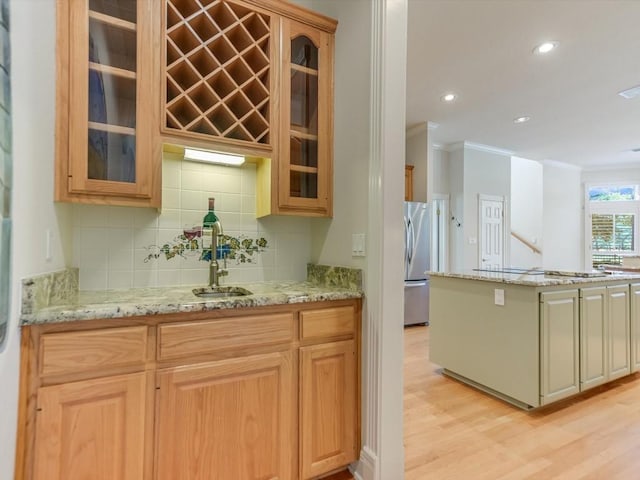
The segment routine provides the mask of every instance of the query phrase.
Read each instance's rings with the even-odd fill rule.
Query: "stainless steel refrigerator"
[[[405,266],[404,297],[404,325],[423,324],[429,324],[429,277],[424,273],[430,269],[430,211],[428,203],[416,202],[404,202],[405,257],[404,255]]]

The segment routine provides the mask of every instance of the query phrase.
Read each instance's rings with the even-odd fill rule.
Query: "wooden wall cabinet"
[[[405,201],[413,201],[413,173],[414,165],[405,165]]]
[[[333,69],[335,21],[287,2],[275,0],[215,0],[198,4],[191,0],[167,0],[164,9],[163,119],[161,128],[165,142],[254,157],[258,163],[258,198],[257,215],[286,214],[313,216],[332,216],[333,97]]]
[[[308,480],[344,468],[358,457],[360,432],[359,347],[361,303],[360,299],[300,305],[120,319],[115,329],[111,319],[24,327],[22,336],[21,385],[15,480],[78,480],[92,477],[99,471],[101,480],[213,480],[244,479]]]
[[[137,0],[117,3],[100,0],[60,0],[57,6],[57,44],[56,167],[55,198],[62,201],[159,207],[160,203],[161,156],[157,118],[159,93],[157,87],[159,53],[159,9],[156,0]]]

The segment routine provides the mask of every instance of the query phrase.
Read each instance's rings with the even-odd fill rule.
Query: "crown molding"
[[[491,146],[467,141],[463,141],[445,145],[443,149],[448,152],[450,152],[462,149],[468,149],[478,151],[506,156],[512,156],[516,154],[513,151]]]
[[[566,169],[568,170],[583,171],[582,167],[564,162],[553,160],[544,160],[540,161],[540,163],[546,166],[553,166],[553,167]]]
[[[439,124],[435,122],[422,122],[406,129],[406,137],[411,137],[418,134],[437,129],[439,126]]]

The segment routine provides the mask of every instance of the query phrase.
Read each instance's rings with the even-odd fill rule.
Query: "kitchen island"
[[[548,272],[539,271],[517,272],[511,273],[484,271],[470,271],[447,273],[431,272],[430,337],[430,360],[443,367],[444,373],[525,409],[540,407],[640,370],[640,276],[627,274],[606,275],[600,272]]]

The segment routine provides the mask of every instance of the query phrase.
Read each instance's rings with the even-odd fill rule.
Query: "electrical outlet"
[[[504,306],[505,304],[505,293],[504,289],[494,289],[494,304],[500,306]]]

